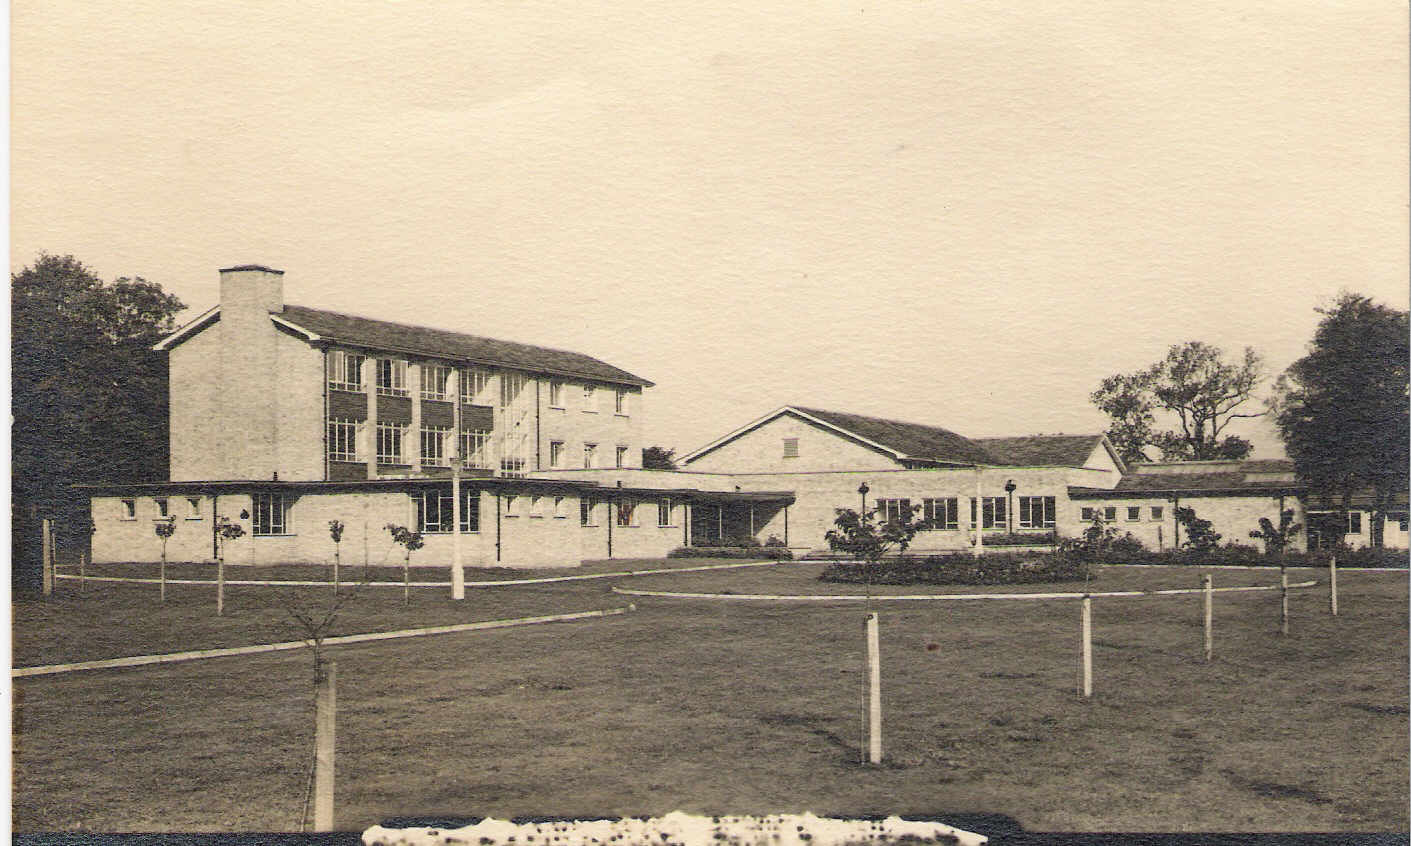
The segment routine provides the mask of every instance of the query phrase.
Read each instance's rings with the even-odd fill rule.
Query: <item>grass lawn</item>
[[[1201,662],[1200,597],[1097,599],[1094,603],[1095,696],[1088,702],[1077,697],[1077,602],[950,602],[881,604],[885,765],[858,765],[863,612],[858,603],[709,602],[638,597],[634,614],[597,620],[339,647],[338,827],[357,830],[391,816],[662,814],[675,808],[698,813],[993,813],[1009,815],[1031,830],[1407,830],[1407,575],[1350,573],[1339,576],[1341,617],[1327,615],[1325,587],[1291,593],[1292,634],[1278,637],[1277,592],[1216,595],[1215,662]],[[290,830],[297,826],[312,745],[311,656],[295,652],[15,680],[14,830]],[[19,665],[297,638],[277,602],[323,598],[325,589],[244,589],[228,598],[228,617],[215,619],[209,587],[175,587],[167,607],[157,608],[151,587],[103,587],[80,597],[65,584],[58,600],[15,604],[15,662]],[[820,563],[476,590],[464,604],[423,588],[405,609],[395,588],[367,590],[344,609],[339,633],[621,606],[630,598],[606,593],[610,584],[667,590],[761,593],[853,592],[854,586],[819,583]],[[1197,586],[1202,570],[1108,570],[1092,590]],[[1275,583],[1277,574],[1214,571],[1216,586]],[[1001,590],[1068,590],[1073,585],[1033,585]],[[956,592],[946,588],[878,588],[895,592]],[[604,571],[657,565],[618,561]]]

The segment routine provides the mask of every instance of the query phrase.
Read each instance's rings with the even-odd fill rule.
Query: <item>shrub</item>
[[[1008,533],[993,535],[986,534],[983,539],[984,547],[1020,546],[1025,545],[1053,545],[1058,543],[1059,539],[1055,531],[1047,532],[1025,533]]]
[[[832,564],[818,578],[830,582],[904,585],[919,584],[966,585],[998,585],[1082,581],[1085,575],[1085,562],[1073,556],[1054,554],[1038,556],[1020,553],[1001,553],[977,556],[970,553],[951,554],[892,559],[873,564]]]
[[[754,560],[759,559],[782,560],[792,560],[792,554],[788,548],[781,546],[745,547],[733,546],[708,547],[678,547],[668,553],[667,558],[718,558]]]

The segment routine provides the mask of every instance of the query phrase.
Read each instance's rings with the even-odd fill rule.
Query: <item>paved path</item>
[[[956,594],[919,594],[899,595],[873,594],[870,599],[874,601],[959,600],[1043,600],[1115,597],[1138,597],[1204,593],[1204,588],[1136,591],[1098,592]],[[860,594],[838,595],[775,595],[771,594],[695,593],[644,590],[613,587],[613,593],[632,596],[701,599],[797,601],[867,601],[870,597]],[[1214,593],[1280,590],[1280,585],[1266,586],[1246,586],[1211,588]],[[1315,580],[1288,584],[1289,589],[1312,587],[1319,583]]]

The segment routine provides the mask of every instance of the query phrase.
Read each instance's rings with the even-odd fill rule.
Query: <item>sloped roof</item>
[[[376,349],[471,361],[479,363],[649,387],[652,382],[586,355],[568,351],[494,339],[446,330],[404,324],[294,305],[285,305],[282,311],[271,314],[330,341]]]
[[[943,428],[899,421],[790,405],[785,410],[790,408],[892,450],[904,457],[918,460],[970,464],[974,463],[989,464],[1003,463],[983,447],[973,441]]]
[[[1068,435],[1058,434],[1009,437],[977,438],[974,442],[999,459],[1000,463],[1019,466],[1051,466],[1082,467],[1102,441],[1102,434]]]

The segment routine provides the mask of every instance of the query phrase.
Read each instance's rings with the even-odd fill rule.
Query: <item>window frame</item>
[[[168,497],[153,497],[153,502],[156,507],[158,516],[156,519],[165,520],[170,516],[170,502]]]
[[[487,429],[462,429],[459,433],[462,468],[491,470],[489,451],[491,443],[492,431]]]
[[[424,490],[411,497],[414,508],[414,521],[418,532],[425,534],[453,534],[453,530],[449,527],[454,519],[454,508],[453,493],[449,488],[438,487]],[[461,492],[461,515],[460,534],[479,534],[479,491],[462,486]],[[428,506],[433,497],[436,504],[435,510],[438,521],[434,524],[427,524],[426,519],[431,510]],[[470,519],[473,513],[474,521]]]
[[[540,519],[544,518],[543,507],[543,503],[544,497],[540,495],[530,495],[529,502],[528,516],[531,518],[536,518]]]
[[[258,493],[252,495],[251,512],[251,535],[258,537],[270,537],[291,536],[295,534],[292,518],[292,506],[295,499],[280,493]]]
[[[959,516],[958,497],[930,497],[922,499],[922,530],[929,531],[956,531],[960,529]]]
[[[983,500],[981,514],[982,530],[993,530],[999,528],[1007,529],[1008,525],[1005,496],[985,496]],[[974,497],[970,497],[970,517],[969,526],[973,531],[976,521],[976,501]]]
[[[1111,524],[1117,522],[1117,506],[1103,506],[1103,522],[1110,525]]]
[[[202,499],[200,496],[194,497],[187,496],[182,498],[186,501],[188,508],[188,513],[185,518],[187,520],[193,520],[198,521],[202,519],[201,510],[201,505]]]
[[[406,446],[405,442],[409,433],[409,424],[390,422],[377,422],[376,427],[375,460],[378,465],[393,466],[407,466],[411,463],[406,460]],[[384,437],[394,437],[397,449],[395,453],[384,451]]]
[[[563,409],[564,405],[565,383],[561,380],[549,380],[548,404],[550,408]]]
[[[450,467],[452,459],[447,453],[447,441],[452,432],[452,427],[427,426],[423,423],[420,434],[420,448],[419,452],[420,462],[423,467]],[[428,445],[436,448],[430,451],[438,454],[428,456]]]
[[[909,498],[876,498],[875,505],[878,522],[882,524],[886,524],[899,520],[903,510],[914,515],[915,511],[911,511],[911,502]]]
[[[583,446],[583,469],[598,469],[597,454],[598,443],[593,443],[585,442]]]
[[[1097,514],[1097,507],[1087,506],[1080,506],[1080,521],[1086,523],[1091,523],[1095,518]]]
[[[486,403],[476,402],[488,389],[492,373],[487,368],[471,366],[464,369],[460,372],[460,383],[459,390],[461,403],[465,405],[486,405]]]
[[[660,497],[657,502],[658,520],[657,526],[660,528],[669,528],[675,525],[672,521],[673,509],[672,499],[669,497]]]
[[[630,498],[622,498],[614,501],[613,513],[616,520],[616,527],[621,528],[639,527],[637,512],[637,500]]]
[[[553,502],[553,515],[555,519],[567,519],[567,497],[563,496],[555,496]]]
[[[1164,506],[1149,506],[1149,520],[1156,522],[1164,521]]]
[[[596,521],[596,507],[599,501],[586,497],[580,497],[580,527],[596,527],[599,525]]]
[[[782,458],[799,458],[799,437],[786,437],[782,439]]]
[[[365,393],[365,387],[362,377],[362,365],[367,357],[361,354],[338,349],[329,350],[328,364],[326,374],[327,389],[353,393]],[[352,380],[348,379],[349,375],[357,376]]]
[[[617,445],[615,451],[615,462],[614,469],[627,469],[630,452],[630,447],[622,445]]]
[[[120,519],[125,520],[136,520],[136,498],[121,498],[119,501],[122,508],[122,515]]]
[[[376,392],[379,396],[402,397],[409,397],[410,393],[407,387],[407,361],[403,359],[391,358],[378,358],[376,366]]]
[[[326,452],[328,460],[333,461],[351,463],[359,462],[360,446],[365,422],[351,418],[329,418],[326,422]],[[351,451],[341,451],[337,449],[343,439],[347,441],[345,445],[351,447]],[[351,434],[344,438],[343,428],[351,426]]]
[[[451,365],[431,363],[420,363],[421,376],[419,393],[422,400],[429,401],[447,402],[451,400],[450,381],[452,370]],[[428,390],[428,382],[439,382],[441,390],[435,391]]]
[[[498,408],[506,409],[518,402],[524,391],[528,386],[531,380],[527,374],[517,371],[500,371],[500,384]]]
[[[549,443],[549,463],[550,469],[563,469],[563,462],[566,456],[566,442],[562,440],[551,440]]]
[[[628,391],[623,388],[614,388],[614,415],[626,417],[630,416],[628,395]]]
[[[1032,495],[1018,497],[1018,503],[1016,528],[1031,529],[1056,529],[1056,496]]]
[[[597,404],[596,395],[597,387],[591,384],[583,384],[583,407],[582,411],[585,413],[600,413]]]

